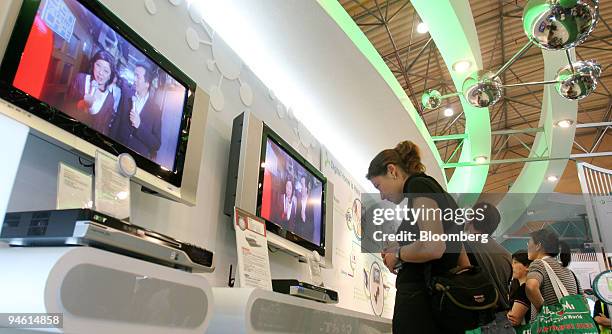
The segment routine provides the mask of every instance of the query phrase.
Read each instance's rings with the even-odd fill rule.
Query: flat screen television
[[[325,195],[327,180],[320,172],[268,127],[264,124],[261,147],[260,170],[257,203],[257,215],[266,220],[268,230],[302,246],[307,249],[317,251],[320,255],[325,255]]]
[[[177,189],[182,186],[196,89],[195,83],[136,33],[96,0],[23,0],[0,69],[0,97],[5,100],[100,148],[116,155],[126,152],[134,157],[140,169],[169,184],[168,189]]]

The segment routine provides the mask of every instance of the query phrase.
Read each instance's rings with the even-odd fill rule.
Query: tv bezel
[[[5,100],[68,132],[102,149],[115,154],[128,153],[132,155],[136,161],[139,168],[176,187],[181,187],[187,150],[191,120],[195,98],[196,83],[179,69],[102,4],[95,0],[75,0],[117,33],[183,86],[186,90],[180,129],[177,134],[178,138],[173,171],[169,170],[153,161],[142,156],[137,152],[107,136],[101,134],[77,120],[67,115],[59,109],[35,98],[13,86],[17,70],[37,13],[43,0],[23,0],[0,66],[0,98]]]
[[[326,204],[327,178],[315,167],[302,156],[267,125],[263,122],[263,127],[261,139],[261,149],[259,165],[257,200],[256,212],[257,216],[265,220],[267,230],[311,251],[317,251],[321,256],[325,256],[326,246]],[[261,208],[263,193],[263,182],[265,167],[262,162],[265,162],[267,142],[268,138],[310,173],[322,182],[321,205],[321,211],[320,244],[316,244],[288,230],[261,216]]]

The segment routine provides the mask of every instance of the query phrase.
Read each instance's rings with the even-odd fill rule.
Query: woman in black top
[[[508,313],[508,318],[513,326],[519,326],[528,323],[531,317],[530,310],[531,304],[526,294],[525,285],[527,278],[528,269],[531,262],[528,258],[527,250],[523,249],[512,254],[513,284],[514,285],[510,290],[510,295],[511,309]]]
[[[396,285],[397,289],[393,320],[393,333],[452,333],[447,329],[442,330],[443,319],[435,319],[431,306],[431,299],[427,287],[428,276],[445,272],[457,266],[461,253],[462,265],[469,262],[460,242],[452,241],[438,241],[420,240],[417,236],[416,241],[399,243],[396,247],[388,248],[381,254],[385,264],[393,273],[397,268],[398,263],[402,264],[397,274]],[[379,191],[382,199],[398,204],[408,197],[408,205],[412,208],[436,209],[457,208],[456,203],[434,179],[425,174],[425,166],[421,163],[418,147],[410,141],[403,141],[394,148],[381,151],[371,162],[366,176]],[[420,231],[427,231],[433,234],[443,234],[458,233],[462,227],[453,223],[442,222],[438,216],[428,220],[419,219],[416,224],[411,224],[412,219],[403,221],[398,230],[415,233],[418,237]]]

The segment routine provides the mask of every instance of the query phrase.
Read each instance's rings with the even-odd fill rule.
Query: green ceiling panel
[[[428,25],[430,34],[443,58],[451,76],[456,89],[460,91],[464,81],[469,74],[482,68],[482,58],[472,13],[468,1],[436,1],[434,7],[430,0],[411,0],[412,4],[418,13],[422,21]],[[466,137],[460,157],[458,162],[473,162],[475,157],[484,156],[490,158],[491,144],[490,116],[487,108],[477,108],[472,106],[462,98],[461,102],[466,120]],[[448,191],[454,193],[468,193],[477,194],[481,192],[486,181],[489,165],[481,166],[457,167],[448,185]],[[472,64],[471,70],[464,73],[456,73],[451,66],[459,60],[469,60]],[[468,204],[476,199],[471,199],[461,204]]]

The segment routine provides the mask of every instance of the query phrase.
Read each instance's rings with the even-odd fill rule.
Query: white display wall
[[[222,213],[225,189],[232,118],[246,110],[253,111],[315,166],[321,166],[321,157],[324,156],[323,173],[335,184],[334,213],[334,250],[334,267],[323,271],[324,283],[340,292],[340,306],[358,311],[375,314],[391,317],[393,306],[394,280],[375,255],[361,254],[354,226],[350,229],[345,214],[361,191],[352,177],[348,176],[341,164],[333,159],[295,118],[289,101],[279,101],[226,45],[201,18],[198,12],[190,9],[186,0],[100,0],[112,11],[207,91],[211,97],[211,105],[206,127],[205,144],[199,184],[197,205],[190,207],[143,193],[134,185],[132,191],[132,219],[134,223],[215,251],[216,271],[206,276],[214,286],[227,286],[230,264],[236,265],[235,239],[229,218]],[[57,165],[61,161],[86,171],[73,153],[54,147],[35,137],[29,137],[9,205],[9,211],[54,209],[55,205]],[[271,253],[272,274],[274,278],[294,278],[307,281],[306,266],[284,252]],[[382,307],[376,296],[376,306],[371,301],[372,292],[365,289],[365,272],[369,277],[374,262],[382,272],[384,296]]]

